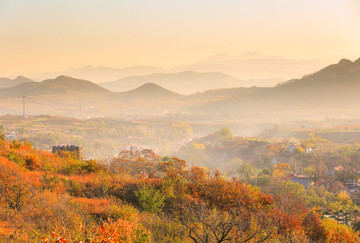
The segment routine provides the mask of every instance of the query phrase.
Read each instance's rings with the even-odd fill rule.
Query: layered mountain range
[[[78,68],[69,69],[57,72],[52,72],[36,74],[30,76],[37,80],[42,80],[51,78],[62,75],[70,76],[75,78],[89,80],[98,83],[109,82],[123,78],[129,77],[146,78],[142,76],[162,73],[167,74],[182,73],[190,71],[201,73],[221,73],[229,75],[239,80],[252,81],[250,82],[233,84],[228,87],[234,87],[238,85],[243,86],[270,86],[276,84],[280,80],[284,81],[291,78],[300,77],[307,73],[311,73],[324,67],[330,63],[317,60],[299,60],[286,58],[281,56],[267,55],[252,51],[237,55],[230,55],[222,53],[210,56],[192,63],[165,68],[161,68],[152,66],[132,66],[121,68],[117,68],[102,66],[94,66],[90,65]],[[161,80],[155,80],[158,85],[163,86],[163,83],[157,83]],[[128,89],[136,88],[132,86],[124,88]],[[165,87],[173,90],[177,90],[172,87]],[[145,82],[155,82],[149,79]],[[120,92],[125,90],[118,87]],[[192,92],[201,91],[202,90],[192,90]],[[141,82],[138,86],[145,84]],[[209,88],[220,88],[213,86]],[[183,92],[178,89],[177,92]],[[248,83],[253,85],[246,85]],[[184,75],[180,75],[180,78]]]
[[[0,78],[0,89],[12,87],[22,83],[34,82],[34,81],[23,76],[18,76],[14,79],[4,78]]]
[[[63,76],[38,82],[21,82],[12,87],[0,89],[0,113],[11,112],[10,106],[15,113],[21,109],[20,100],[23,95],[28,96],[29,108],[29,113],[38,114],[39,112],[53,114],[78,115],[78,104],[81,99],[83,115],[96,116],[157,115],[168,113],[206,114],[225,117],[230,116],[242,117],[251,115],[263,117],[267,114],[282,114],[281,117],[301,113],[309,115],[340,115],[344,116],[355,115],[360,112],[360,59],[353,62],[349,60],[343,59],[339,63],[328,66],[312,74],[306,75],[300,79],[295,79],[281,83],[274,87],[239,87],[213,90],[187,95],[177,93],[163,87],[178,86],[184,83],[209,87],[216,82],[221,83],[221,80],[232,79],[232,77],[216,73],[206,73],[184,72],[182,79],[171,79],[171,75],[159,74],[150,75],[141,80],[134,77],[117,81],[125,85],[136,85],[147,80],[159,80],[156,85],[155,82],[147,83],[129,91],[115,92],[103,87],[110,87],[113,83],[102,84],[102,87],[89,81]],[[209,75],[209,86],[207,86],[206,75]],[[218,74],[219,80],[211,79]],[[194,77],[200,77],[198,82],[194,81]],[[160,86],[159,82],[165,84]]]
[[[243,81],[239,80],[232,76],[223,73],[217,72],[205,72],[203,73],[191,71],[184,71],[186,72],[172,73],[155,73],[147,75],[139,76],[132,76],[121,78],[115,81],[110,82],[100,83],[101,86],[114,91],[124,91],[136,88],[146,83],[153,83],[170,90],[184,94],[189,94],[197,92],[205,91],[211,89],[225,88],[229,88],[239,86],[243,86],[247,87],[255,84],[255,82],[247,81]]]

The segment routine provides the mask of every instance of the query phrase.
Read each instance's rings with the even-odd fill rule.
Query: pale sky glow
[[[118,67],[137,65],[150,65],[165,67],[196,62],[216,53],[240,54],[249,51],[255,51],[271,55],[278,55],[294,59],[317,59],[334,62],[341,58],[356,59],[360,57],[360,1],[355,0],[222,0],[67,0],[0,0],[0,76],[10,76],[21,74],[54,71],[91,64]]]

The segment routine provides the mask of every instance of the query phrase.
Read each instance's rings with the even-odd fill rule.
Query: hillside
[[[128,91],[122,92],[117,95],[118,99],[124,101],[129,101],[134,102],[138,101],[151,100],[155,101],[156,100],[163,101],[171,99],[173,100],[178,99],[183,97],[182,95],[178,94],[153,83],[145,83],[139,87]],[[150,105],[152,104],[147,104]]]
[[[180,72],[188,70],[191,70],[199,72],[220,72],[228,74],[241,80],[256,79],[260,80],[255,86],[271,86],[277,83],[270,80],[277,79],[288,80],[288,79],[300,77],[306,73],[311,73],[326,66],[328,64],[317,60],[302,60],[290,59],[280,56],[275,56],[252,52],[249,52],[239,55],[217,54],[206,58],[190,65],[181,65],[170,69],[170,72]]]
[[[4,134],[0,134],[0,238],[2,242],[167,242],[245,242],[299,242],[359,242],[358,232],[350,227],[358,223],[356,215],[357,205],[342,191],[338,194],[330,194],[324,187],[305,190],[302,184],[290,182],[289,176],[292,171],[289,164],[280,164],[273,169],[266,167],[262,170],[257,170],[249,163],[243,163],[239,170],[242,179],[230,178],[219,170],[210,170],[204,167],[191,166],[176,157],[162,156],[148,149],[134,151],[122,150],[118,156],[105,161],[87,160],[81,158],[80,148],[75,146],[63,146],[55,153],[36,149],[29,142],[7,141]],[[350,216],[345,223],[340,218],[340,213],[327,214],[330,212],[341,212]],[[248,146],[247,141],[240,140],[235,146],[248,147],[253,147],[253,142]],[[272,144],[267,151],[281,155],[277,151],[278,144]],[[251,179],[256,181],[256,187],[246,182]],[[331,218],[320,217],[325,214]],[[323,159],[327,154],[321,154]]]
[[[294,111],[298,109],[304,110],[329,109],[342,108],[344,113],[351,107],[357,107],[358,102],[360,102],[360,98],[358,94],[360,90],[360,59],[353,62],[348,60],[343,59],[339,63],[331,65],[313,74],[307,75],[300,79],[291,80],[272,88],[259,88],[255,87],[246,89],[227,89],[197,94],[197,97],[204,96],[210,101],[195,108],[194,111],[204,111],[222,112],[226,111],[257,112],[265,112]],[[221,100],[215,97],[223,97]]]
[[[149,66],[133,66],[122,68],[115,68],[104,66],[93,66],[89,65],[83,67],[66,70],[61,72],[51,73],[45,73],[39,74],[35,77],[42,80],[45,79],[49,79],[49,77],[64,75],[87,80],[91,80],[96,83],[111,81],[124,77],[130,76],[145,75],[157,72],[161,72],[163,70],[157,67]]]
[[[111,92],[89,81],[77,79],[65,76],[60,76],[54,79],[45,80],[41,82],[33,82],[21,83],[13,87],[0,90],[0,97],[19,97],[23,95],[30,96],[34,96],[56,94],[98,94],[110,94]]]
[[[360,58],[353,62],[349,60],[345,59],[340,60],[339,63],[331,65],[313,74],[304,76],[302,79],[291,80],[285,83],[278,85],[276,89],[280,90],[284,90],[288,92],[310,92],[315,89],[318,92],[323,92],[323,93],[335,90],[339,91],[343,91],[350,92],[353,88],[358,89],[360,86]],[[340,94],[342,92],[337,92]]]
[[[299,79],[291,80],[274,87],[260,87],[220,89],[216,89],[190,95],[182,95],[159,85],[154,83],[146,83],[134,89],[118,93],[110,91],[89,81],[63,76],[39,82],[31,82],[19,84],[17,86],[5,89],[0,89],[0,97],[3,98],[0,107],[1,112],[21,111],[22,106],[21,95],[34,97],[28,102],[35,102],[32,108],[35,114],[68,114],[74,115],[79,113],[79,97],[82,101],[88,115],[95,116],[112,115],[110,116],[137,115],[156,116],[171,113],[184,113],[212,117],[218,119],[236,118],[261,120],[265,121],[271,118],[275,120],[288,119],[321,118],[328,116],[360,116],[360,98],[358,94],[360,90],[360,59],[354,62],[343,59],[339,63],[331,65],[319,71]],[[203,73],[186,72],[179,74],[170,74],[178,78],[182,75],[185,77],[189,75],[193,77],[198,76],[204,78]],[[185,87],[187,83],[171,81]],[[194,85],[188,84],[187,88],[196,87],[195,80]],[[168,74],[158,74],[165,79]],[[210,72],[210,76],[216,75]]]
[[[183,94],[189,94],[207,90],[212,89],[249,86],[254,85],[249,81],[241,81],[237,79],[232,76],[222,73],[218,72],[204,72],[204,73],[189,71],[174,73],[156,73],[148,75],[140,76],[131,76],[119,79],[115,81],[111,82],[101,83],[101,86],[110,90],[117,91],[125,91],[131,89],[133,89],[146,83],[153,83],[163,87],[170,90]]]
[[[22,83],[34,82],[34,81],[23,76],[18,76],[14,79],[4,78],[0,78],[0,89],[12,87]]]

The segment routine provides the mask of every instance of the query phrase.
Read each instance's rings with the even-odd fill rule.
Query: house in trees
[[[297,140],[296,142],[292,142],[287,144],[286,147],[289,153],[292,154],[294,153],[297,147],[301,145],[301,142],[300,144]]]
[[[14,131],[10,132],[12,133],[6,133],[5,136],[7,140],[15,140],[16,139],[16,135]]]
[[[350,179],[346,180],[344,184],[346,188],[348,188],[352,194],[359,194],[360,192],[360,184],[358,184],[355,180],[355,179]]]
[[[344,171],[344,167],[342,166],[339,166],[335,167],[329,171],[329,175],[335,175],[336,173],[340,173]]]
[[[355,179],[349,179],[347,180],[346,180],[344,184],[345,184],[346,187],[351,190],[352,189],[354,189],[358,187],[359,186],[357,182],[356,183]]]
[[[321,186],[325,188],[329,187],[328,186],[328,184],[326,180],[322,178],[322,179],[319,180],[314,183],[315,186],[317,187],[321,187]]]
[[[309,185],[309,177],[308,177],[304,175],[297,175],[293,173],[291,173],[288,177],[292,182],[297,183],[303,185],[305,189],[307,189]]]
[[[338,194],[341,192],[345,193],[350,196],[352,194],[358,194],[360,191],[360,187],[356,182],[352,180],[348,180],[344,183],[337,181],[321,179],[314,183],[314,185],[317,187],[321,187],[322,186],[330,192],[334,194]]]
[[[339,181],[336,181],[330,185],[329,191],[334,194],[339,194],[341,192],[345,193],[350,196],[351,196],[351,192],[350,189],[347,188],[344,184]]]

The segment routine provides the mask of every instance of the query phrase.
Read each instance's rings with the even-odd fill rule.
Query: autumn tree
[[[320,216],[320,214],[314,210],[314,211],[309,212],[305,217],[303,221],[302,225],[304,228],[306,234],[312,242],[324,242],[326,238],[326,234],[323,223],[322,222]]]

